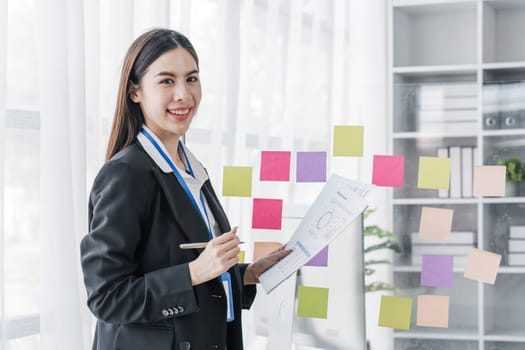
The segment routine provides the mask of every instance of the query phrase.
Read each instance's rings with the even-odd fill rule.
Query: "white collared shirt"
[[[166,148],[162,142],[154,133],[154,132],[145,125],[142,127],[150,134],[173,164],[176,166],[178,171],[185,181],[198,206],[200,212],[206,226],[208,225],[206,218],[206,211],[211,227],[212,233],[215,237],[221,233],[218,225],[211,211],[204,195],[202,197],[207,210],[203,209],[200,195],[203,184],[208,180],[208,176],[203,166],[189,150],[188,148],[184,146],[184,150],[187,156],[187,159],[193,171],[194,177],[189,174],[183,169],[177,167],[171,158]],[[151,142],[141,132],[136,137],[149,156],[164,173],[172,173],[173,171],[169,164],[162,156]]]

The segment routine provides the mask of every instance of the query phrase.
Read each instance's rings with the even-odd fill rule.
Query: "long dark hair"
[[[198,69],[199,63],[198,56],[191,42],[182,34],[176,31],[167,29],[153,29],[139,36],[131,45],[128,50],[125,57],[122,68],[114,116],[111,132],[106,153],[106,161],[131,143],[139,132],[144,122],[144,117],[139,105],[131,100],[129,95],[130,91],[130,83],[139,84],[151,64],[159,57],[167,51],[180,47],[185,49],[193,56]]]

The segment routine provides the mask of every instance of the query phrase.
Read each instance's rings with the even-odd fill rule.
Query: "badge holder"
[[[225,272],[221,274],[221,281],[223,285],[225,292],[227,300],[227,322],[232,322],[234,319],[234,309],[233,305],[232,288],[231,277],[229,272]]]

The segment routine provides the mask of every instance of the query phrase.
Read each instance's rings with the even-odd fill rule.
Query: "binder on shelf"
[[[525,239],[525,226],[521,225],[512,225],[510,226],[509,227],[509,238],[512,239]]]
[[[453,267],[456,268],[460,268],[465,266],[468,258],[468,256],[464,255],[459,255],[457,256],[453,256]],[[412,255],[411,260],[412,267],[413,266],[421,266],[422,264],[422,256],[420,255]]]
[[[461,147],[457,146],[449,147],[449,152],[451,164],[450,169],[451,173],[450,174],[450,198],[460,198],[462,193],[461,190]]]
[[[424,132],[440,132],[444,133],[453,132],[463,131],[470,132],[474,132],[477,127],[477,121],[469,121],[447,122],[433,122],[419,121],[419,131]]]
[[[425,245],[421,244],[422,245],[412,245],[412,255],[426,255],[430,254],[437,255],[459,255],[459,256],[463,255],[467,256],[470,252],[473,247],[473,244],[464,244],[458,245],[446,244],[442,245],[432,244]]]
[[[508,259],[508,265],[511,266],[525,266],[525,254],[523,253],[509,253],[507,257]]]
[[[478,117],[477,110],[418,110],[417,114],[419,118],[420,122],[466,122],[475,123]]]
[[[508,244],[508,248],[509,252],[516,252],[525,253],[525,239],[509,239]]]
[[[461,181],[462,197],[473,197],[473,147],[461,147]]]
[[[458,83],[442,84],[434,83],[432,84],[425,84],[421,86],[420,96],[423,98],[446,97],[475,97],[478,95],[478,91],[477,84],[473,83],[469,83],[465,84]]]
[[[437,151],[437,157],[442,158],[448,158],[449,156],[448,148],[446,147],[439,147]],[[447,189],[442,189],[438,190],[438,197],[441,198],[448,198],[449,196],[449,190]]]
[[[435,244],[439,245],[446,246],[450,244],[467,244],[473,246],[476,242],[476,235],[474,232],[466,231],[454,231],[450,233],[449,238],[445,240],[429,239],[423,238],[419,236],[419,233],[411,233],[411,241],[412,245],[426,245]]]

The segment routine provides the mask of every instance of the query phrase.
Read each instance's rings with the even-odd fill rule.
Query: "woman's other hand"
[[[252,263],[247,267],[245,272],[243,281],[244,285],[250,285],[254,284],[259,283],[259,276],[268,269],[274,265],[280,260],[290,254],[293,250],[284,250],[285,246],[283,246],[276,250],[271,252]]]
[[[193,286],[201,284],[220,276],[224,272],[228,271],[231,267],[238,263],[238,256],[240,249],[238,236],[236,235],[237,227],[234,227],[231,231],[214,238],[208,243],[197,259],[189,263],[189,270]]]

